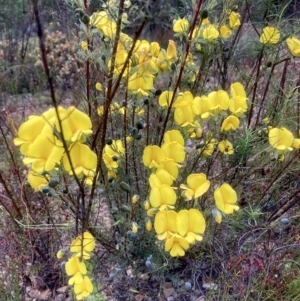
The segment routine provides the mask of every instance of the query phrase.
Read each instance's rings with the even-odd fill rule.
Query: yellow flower
[[[216,27],[215,25],[211,24],[207,26],[203,31],[203,38],[209,41],[210,42],[211,42],[219,37],[219,32]]]
[[[240,123],[240,121],[236,116],[232,115],[230,115],[222,122],[221,131],[226,131],[235,130],[239,127]]]
[[[165,245],[165,251],[170,252],[170,255],[173,257],[183,256],[185,255],[185,251],[189,248],[189,244],[187,240],[184,238],[178,235],[174,235],[172,236],[166,240]]]
[[[300,40],[295,37],[292,36],[292,37],[287,38],[286,41],[288,47],[291,54],[296,57],[300,57]]]
[[[47,178],[47,177],[39,175],[32,171],[29,171],[27,177],[28,182],[32,188],[36,191],[40,191],[43,187],[47,187],[49,182]]]
[[[128,81],[128,90],[130,91],[134,91],[134,93],[140,93],[145,96],[149,95],[148,94],[147,90],[151,90],[153,87],[153,76],[149,73],[144,73],[140,74],[139,72],[136,72],[132,75],[131,75]]]
[[[177,55],[177,51],[175,42],[173,40],[169,40],[169,42],[166,53],[166,60],[170,63],[174,63],[176,62],[178,58]]]
[[[35,139],[33,143],[30,144],[26,153],[28,157],[23,158],[23,162],[26,164],[30,164],[33,171],[40,174],[46,171],[52,171],[58,163],[59,165],[64,152],[64,149],[61,142],[57,140],[53,134],[47,133],[42,133]]]
[[[168,211],[160,211],[156,214],[154,224],[154,228],[157,234],[157,238],[160,240],[163,240],[177,233],[177,223],[176,225],[177,219],[177,212],[176,212],[172,210]]]
[[[215,115],[222,111],[227,110],[229,106],[229,97],[226,91],[222,90],[217,90],[219,91],[214,91],[208,94],[208,100],[210,104],[210,106],[209,110],[211,111],[212,115]]]
[[[177,124],[182,126],[186,126],[189,124],[194,122],[194,119],[196,115],[193,110],[192,104],[193,100],[193,96],[191,92],[187,91],[182,94],[179,95],[176,99],[173,105],[175,109],[174,114],[174,119]]]
[[[240,116],[244,114],[247,110],[248,109],[246,92],[245,92],[244,88],[241,83],[237,82],[230,85],[231,92],[231,96],[232,96],[229,101],[229,110],[235,115],[239,117]]]
[[[293,149],[292,146],[294,141],[294,137],[292,133],[288,130],[286,128],[282,127],[283,128],[274,128],[269,131],[269,142],[273,147],[279,151],[283,152],[287,150],[290,151]]]
[[[217,208],[222,212],[226,214],[232,214],[235,210],[239,210],[239,206],[235,205],[237,201],[237,195],[235,191],[229,184],[225,183],[218,188],[214,191],[214,197]]]
[[[227,39],[232,35],[232,31],[225,25],[221,26],[220,30],[220,34],[221,38],[226,39]]]
[[[232,29],[237,29],[240,25],[241,24],[240,19],[240,14],[233,12],[231,12],[229,16],[229,24]]]
[[[193,124],[190,124],[190,128],[188,129],[189,137],[193,139],[197,139],[201,137],[202,135],[202,128],[199,122],[195,120]]]
[[[181,183],[180,188],[185,190],[181,194],[188,200],[192,200],[193,198],[197,198],[203,195],[209,189],[210,185],[210,181],[208,180],[207,179],[205,174],[204,173],[201,173],[197,174],[190,174],[187,179],[187,184],[189,185],[182,184]]]
[[[118,168],[118,162],[114,160],[113,156],[109,155],[111,154],[105,153],[104,153],[102,157],[103,161],[105,164],[105,165],[109,171],[113,171],[111,170],[116,169]]]
[[[218,147],[220,151],[221,152],[226,155],[230,155],[234,153],[233,145],[227,140],[223,140],[219,142]]]
[[[182,135],[179,130],[172,130],[165,132],[164,137],[164,143],[178,142],[181,146],[184,146],[184,139]]]
[[[92,234],[88,232],[84,232],[83,235],[83,241],[82,239],[82,235],[80,235],[74,240],[73,241],[70,247],[70,252],[75,253],[76,253],[75,256],[76,257],[84,256],[82,257],[87,260],[90,259],[90,254],[87,252],[91,252],[94,250],[95,246],[95,240]]]
[[[260,37],[260,43],[264,44],[265,45],[273,45],[278,43],[280,38],[280,34],[279,30],[273,27],[268,26],[264,28],[262,33]]]
[[[183,34],[187,33],[187,31],[189,27],[189,23],[187,19],[183,18],[184,19],[179,19],[174,22],[173,27],[173,31],[175,32],[183,35]]]
[[[168,143],[164,143],[161,148],[163,151],[166,159],[172,159],[177,163],[181,163],[184,161],[185,157],[185,149],[179,142],[175,141]]]
[[[89,277],[88,276],[84,276],[83,279],[83,281],[79,283],[75,283],[74,287],[74,291],[76,295],[76,299],[78,300],[82,300],[89,296],[93,291],[93,285]]]
[[[55,113],[54,109],[51,109],[39,116],[30,116],[27,121],[21,124],[18,130],[18,137],[14,139],[14,145],[20,146],[20,151],[22,155],[27,155],[28,148],[31,143],[33,143],[36,138],[42,133],[53,133],[53,125],[55,117]]]
[[[163,107],[169,107],[170,103],[172,99],[173,93],[173,91],[163,91],[161,95],[159,97],[159,105]]]
[[[198,149],[198,152],[202,154],[207,156],[211,156],[213,153],[215,149],[215,147],[217,144],[217,140],[213,138],[214,139],[210,139],[206,145],[202,148]]]
[[[84,143],[86,139],[86,137],[92,134],[92,123],[90,117],[73,106],[70,106],[67,110],[61,107],[58,108],[59,116],[61,122],[64,138],[65,140],[73,142],[78,141]],[[56,130],[60,133],[60,129],[58,119],[56,118],[55,126]]]
[[[69,153],[72,164],[73,167],[76,175],[80,178],[84,176],[89,177],[93,176],[96,169],[97,163],[97,155],[86,145],[77,142],[70,144],[69,151]],[[63,158],[63,165],[66,171],[71,175],[73,175],[73,172],[71,168],[71,165],[68,158],[66,154],[65,154]]]
[[[178,233],[188,241],[188,243],[192,244],[196,241],[202,241],[203,238],[202,238],[201,234],[203,234],[205,230],[206,225],[205,220],[201,212],[196,209],[192,209],[188,210],[182,210],[178,212],[177,217],[177,225]]]
[[[150,198],[149,198],[151,206],[155,208],[166,208],[175,204],[176,202],[176,194],[173,188],[167,184],[163,184],[157,187],[153,187],[150,192]]]
[[[157,173],[152,173],[149,178],[150,187],[152,188],[157,187],[164,184],[171,186],[173,182],[173,178],[167,171],[163,169],[160,169],[155,172]]]
[[[77,256],[70,258],[66,263],[65,267],[67,275],[70,276],[74,276],[70,278],[68,282],[69,285],[78,284],[82,282],[83,280],[83,274],[84,276],[87,272],[86,266],[85,265],[83,261],[80,261],[79,257],[75,257]]]
[[[157,168],[158,171],[162,169],[166,171],[171,175],[174,180],[176,180],[178,176],[178,163],[177,165],[173,159],[171,159],[167,158],[160,162]]]
[[[157,168],[160,162],[161,162],[166,159],[163,151],[159,146],[153,145],[149,145],[145,147],[143,154],[143,162],[146,167],[153,168],[153,167]]]
[[[202,97],[197,96],[193,99],[192,103],[192,107],[193,111],[196,115],[199,115],[202,119],[207,120],[212,116],[213,116],[213,112],[211,111],[212,105],[211,101],[210,100],[207,96],[200,96]]]

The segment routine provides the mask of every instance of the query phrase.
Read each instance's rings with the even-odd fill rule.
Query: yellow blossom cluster
[[[280,31],[275,27],[269,26],[265,26],[267,27],[264,27],[261,35],[260,36],[260,43],[261,43],[266,46],[270,46],[278,44],[280,40],[281,34],[280,36]],[[300,40],[296,37],[292,35],[293,36],[290,36],[285,40],[291,55],[296,57],[300,57]]]
[[[152,172],[149,177],[149,183],[151,188],[149,200],[145,202],[145,207],[147,214],[151,219],[155,214],[154,226],[158,239],[165,241],[165,251],[170,252],[170,256],[183,256],[190,245],[202,240],[202,235],[205,230],[205,220],[201,212],[195,208],[188,210],[182,210],[177,213],[175,209],[177,198],[176,191],[173,186],[178,177],[180,164],[184,162],[186,155],[184,145],[184,139],[179,130],[170,130],[165,133],[163,143],[160,147],[156,145],[149,145],[144,149],[143,158],[144,165],[152,170]],[[191,174],[187,178],[187,184],[181,184],[180,187],[183,190],[182,195],[187,201],[198,198],[207,192],[210,187],[210,182],[204,173]],[[237,196],[235,191],[230,185],[225,183],[214,191],[214,196],[217,208],[225,214],[230,214],[239,209],[235,204],[237,201]],[[146,227],[149,232],[152,228],[152,222],[148,219],[146,223]]]
[[[174,97],[173,91],[163,91],[159,98],[159,105],[166,109],[171,105],[174,110],[174,119],[176,124],[186,129],[190,138],[197,139],[202,136],[202,123],[214,118],[222,113],[222,117],[228,111],[231,113],[223,120],[220,131],[227,132],[237,129],[240,125],[239,117],[242,117],[247,110],[248,109],[246,93],[241,83],[237,82],[230,85],[231,98],[225,90],[214,91],[206,95],[193,97],[192,93],[188,91],[181,93]],[[210,138],[204,146],[205,147],[199,149],[199,152],[209,156],[212,155],[214,149],[217,144],[220,151],[224,154],[234,154],[233,144],[227,140],[223,140],[218,143],[216,139]]]
[[[50,172],[55,170],[58,166],[63,166],[64,170],[71,175],[75,175],[79,178],[84,178],[87,185],[91,185],[95,172],[97,161],[96,154],[85,143],[88,136],[92,134],[92,124],[89,116],[72,106],[67,109],[59,106],[56,111],[53,107],[40,115],[30,116],[27,121],[21,124],[18,131],[18,137],[14,139],[15,145],[20,146],[20,153],[24,156],[23,162],[31,167],[28,176],[29,184],[37,191],[43,187],[47,186]],[[66,141],[68,149],[68,155],[62,143],[63,139]]]
[[[219,24],[212,24],[209,19],[210,18],[205,18],[201,20],[200,24],[195,27],[192,34],[192,38],[194,42],[201,42],[199,43],[208,42],[212,42],[216,40],[220,37],[222,39],[226,39],[230,38],[234,30],[235,30],[241,25],[240,19],[240,15],[235,12],[230,12],[227,16],[227,18]],[[190,26],[189,21],[185,18],[181,18],[174,21],[173,27],[173,31],[179,35],[185,35],[190,34],[189,31]],[[199,47],[198,45],[198,50],[200,50]]]
[[[82,300],[89,296],[93,291],[93,285],[91,280],[89,276],[87,276],[87,268],[84,261],[91,259],[91,253],[95,247],[95,240],[92,234],[88,232],[84,232],[83,234],[78,236],[71,244],[70,248],[70,252],[75,254],[65,263],[65,268],[67,275],[71,277],[67,283],[74,286],[74,292],[76,295],[76,300]],[[59,259],[63,257],[63,253],[61,250],[56,254]]]

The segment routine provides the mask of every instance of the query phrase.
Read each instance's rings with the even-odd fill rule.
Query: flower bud
[[[201,11],[200,16],[201,20],[208,18],[208,10],[207,9],[203,9],[205,10]]]
[[[55,180],[50,180],[48,184],[49,187],[54,188],[59,184],[59,181]]]
[[[87,25],[88,25],[90,21],[90,17],[86,14],[84,14],[81,19],[84,24]]]
[[[137,121],[136,124],[136,128],[139,130],[143,129],[144,127],[143,123],[141,121]]]
[[[155,92],[156,97],[157,96],[161,95],[162,92],[161,89],[157,89]]]
[[[120,181],[120,186],[121,190],[122,190],[129,193],[131,189],[128,183],[122,181],[121,183]]]

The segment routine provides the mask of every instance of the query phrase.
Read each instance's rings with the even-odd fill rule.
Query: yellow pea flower
[[[264,28],[262,33],[260,37],[260,43],[261,43],[265,45],[273,45],[278,43],[280,38],[280,34],[279,30],[274,27],[273,27],[268,26]]]
[[[165,132],[164,137],[164,143],[178,142],[181,146],[184,146],[184,139],[182,135],[179,130],[172,130]]]
[[[220,35],[222,39],[226,39],[230,38],[231,34],[232,36],[232,32],[226,25],[222,25],[224,26],[221,26],[220,31]]]
[[[158,101],[160,106],[163,107],[169,107],[173,94],[173,91],[163,91],[161,95],[159,97],[159,101]]]
[[[87,298],[93,291],[93,285],[90,278],[88,276],[84,276],[82,282],[78,283],[75,283],[74,288],[74,292],[76,295],[76,299],[78,300],[82,300]]]
[[[76,236],[78,237],[72,241],[70,248],[70,252],[75,253],[75,257],[79,257],[84,256],[82,257],[86,260],[90,259],[91,256],[89,252],[91,252],[94,250],[95,246],[95,240],[92,234],[88,232],[84,232],[83,234],[83,238],[82,240],[82,235]]]
[[[177,179],[178,175],[178,166],[179,166],[173,159],[167,158],[160,162],[157,168],[157,170],[158,170],[162,169],[167,171],[172,177],[175,181]]]
[[[96,169],[97,163],[97,156],[89,147],[89,146],[77,142],[70,144],[69,150],[70,158],[76,175],[80,178],[84,176],[89,177],[93,176]],[[71,165],[68,158],[66,154],[63,157],[63,165],[65,170],[71,175],[73,175],[73,172],[71,168]]]
[[[60,107],[58,108],[59,116],[61,122],[64,138],[65,140],[73,142],[78,141],[84,144],[86,137],[92,134],[92,123],[90,117],[86,114],[79,110],[73,106],[71,106],[67,109]],[[60,129],[58,120],[56,117],[55,126],[56,130],[60,133]]]
[[[177,55],[177,51],[175,42],[173,40],[169,40],[169,42],[166,53],[166,60],[170,63],[174,63],[176,62],[178,58]]]
[[[297,38],[292,36],[292,37],[287,38],[286,41],[288,47],[291,54],[296,57],[300,57],[300,40]]]
[[[228,131],[235,130],[239,127],[240,123],[240,121],[236,116],[232,115],[230,115],[223,121],[221,127],[221,131]]]
[[[273,147],[279,151],[283,152],[287,150],[290,151],[293,149],[292,146],[294,141],[294,137],[292,133],[288,130],[286,128],[282,127],[283,128],[272,128],[269,132],[269,142]]]
[[[203,38],[208,41],[211,42],[219,37],[219,32],[215,25],[211,24],[207,26],[203,31]]]
[[[184,19],[179,18],[181,19],[176,20],[173,25],[173,31],[182,35],[185,35],[183,34],[187,33],[187,31],[189,27],[189,23],[187,19],[183,18]]]
[[[166,207],[174,205],[176,202],[176,194],[173,188],[167,184],[163,184],[157,187],[153,187],[150,192],[150,196],[149,198],[151,206],[155,208],[166,208]]]
[[[48,181],[47,177],[43,176],[37,174],[31,170],[31,171],[28,172],[27,178],[28,182],[32,188],[36,191],[40,191],[43,187],[47,187],[49,181]]]
[[[164,143],[161,147],[162,151],[163,150],[165,157],[166,158],[173,159],[176,163],[180,163],[184,162],[185,158],[185,149],[179,142],[175,141],[168,143]]]
[[[24,164],[30,164],[33,171],[40,174],[46,171],[52,171],[58,163],[59,165],[64,152],[64,149],[61,142],[51,133],[46,133],[41,134],[35,139],[33,143],[30,144],[26,152],[28,157],[25,157],[23,160]]]
[[[231,84],[230,88],[231,92],[231,96],[232,96],[229,101],[229,109],[234,115],[239,117],[240,116],[244,114],[247,110],[248,109],[246,92],[245,92],[244,88],[241,83],[237,82],[232,84]]]
[[[234,149],[232,143],[227,140],[223,140],[219,142],[218,147],[220,151],[221,152],[226,155],[230,155],[234,153]]]
[[[75,257],[77,256],[71,258],[67,261],[65,266],[66,272],[68,276],[73,276],[69,279],[68,283],[69,285],[78,284],[82,282],[83,280],[83,274],[84,276],[87,272],[86,266],[84,262],[82,261],[80,261],[79,257]]]
[[[183,256],[185,255],[185,251],[189,248],[189,244],[187,240],[179,235],[177,235],[175,234],[167,239],[165,243],[165,250],[166,252],[170,252],[170,255],[173,257]]]
[[[159,240],[163,240],[177,233],[177,212],[173,211],[174,210],[170,210],[168,211],[160,211],[156,214],[154,224],[154,228],[157,234],[157,237]]]
[[[203,195],[209,189],[210,185],[210,181],[208,180],[207,179],[205,174],[204,173],[200,173],[198,174],[190,174],[187,179],[187,185],[183,184],[180,185],[180,188],[184,190],[181,194],[188,200],[192,200],[193,198],[197,198]]]
[[[148,94],[147,90],[149,90],[153,89],[153,75],[152,75],[149,73],[144,73],[140,74],[139,72],[136,72],[132,75],[131,75],[128,81],[128,90],[130,91],[134,91],[134,93],[140,93],[145,96],[149,95]]]
[[[143,154],[143,162],[146,167],[151,168],[155,167],[156,168],[158,167],[159,163],[166,159],[163,151],[159,146],[153,145],[149,145],[145,147]]]
[[[170,186],[173,182],[173,178],[167,171],[163,169],[160,169],[155,172],[157,173],[152,173],[149,178],[149,183],[151,188],[158,187],[161,185],[165,184]]]
[[[240,19],[240,15],[239,13],[231,12],[229,16],[229,24],[232,29],[237,29],[240,25],[241,24]]]
[[[217,208],[222,212],[226,214],[232,214],[234,211],[239,210],[239,206],[235,205],[237,201],[237,195],[235,191],[229,184],[225,183],[218,188],[214,191],[214,197]]]
[[[196,241],[202,241],[202,234],[204,233],[206,225],[205,220],[202,214],[199,210],[195,209],[192,209],[188,210],[182,210],[178,212],[177,217],[177,227],[178,233],[188,241],[188,243],[192,244]]]

